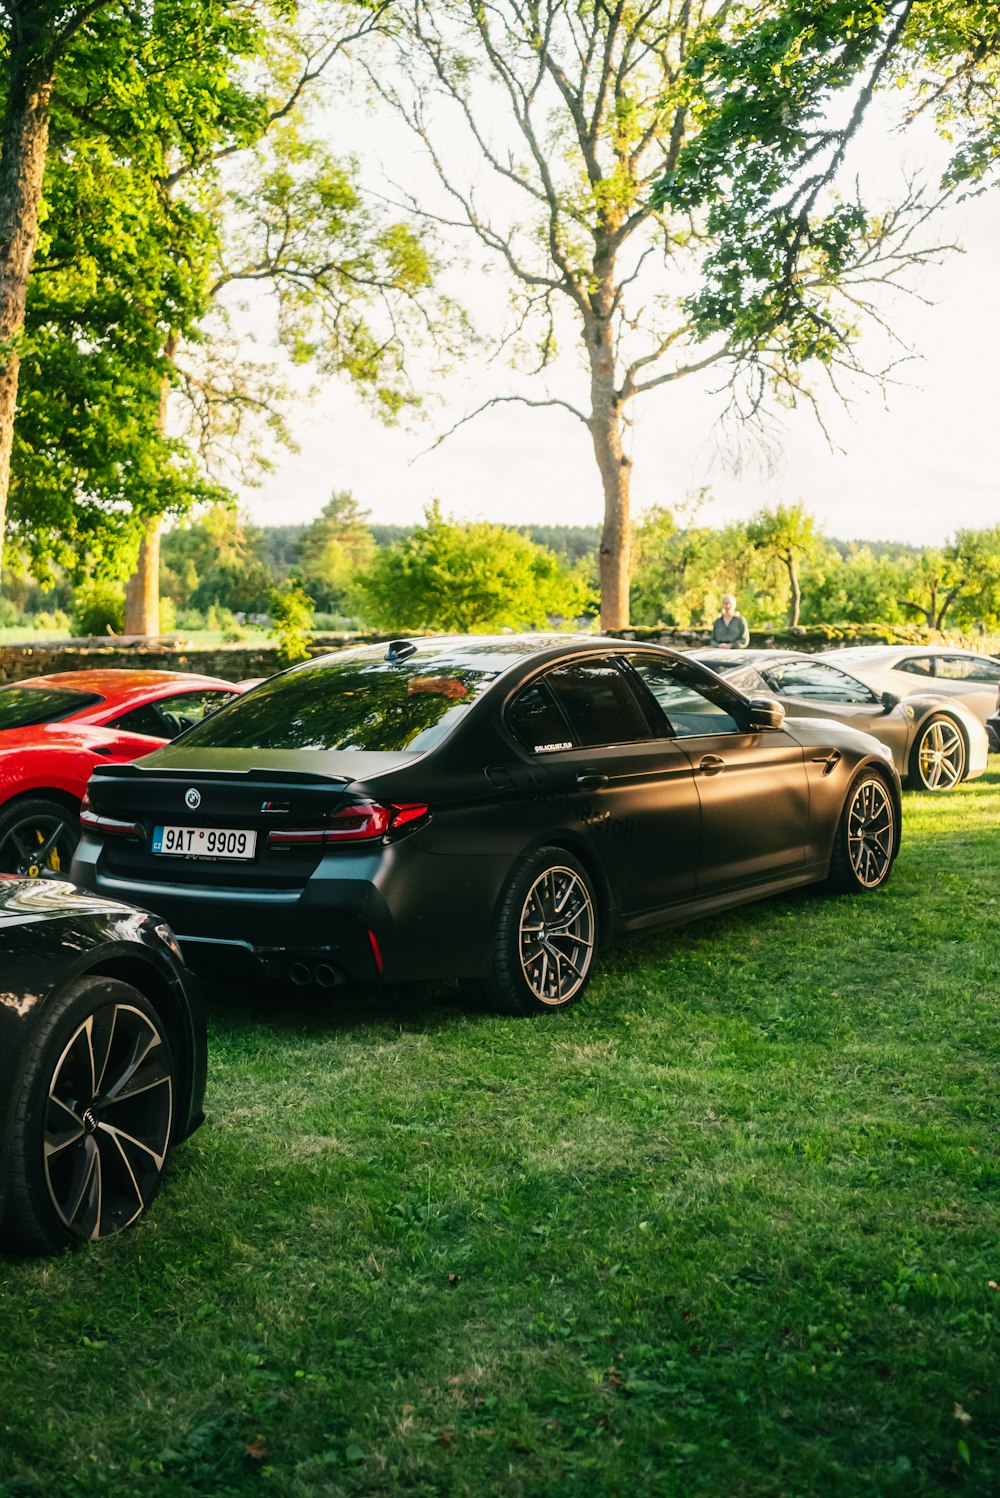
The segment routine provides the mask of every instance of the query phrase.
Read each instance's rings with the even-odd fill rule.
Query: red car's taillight
[[[81,826],[88,831],[97,833],[103,836],[112,836],[142,840],[144,834],[142,826],[138,823],[103,817],[94,812],[89,798],[86,794],[81,805],[80,818]]]
[[[348,842],[377,840],[388,833],[418,822],[430,813],[426,803],[408,803],[384,805],[371,802],[347,805],[332,817],[330,824],[321,828],[276,830],[268,833],[268,846],[279,848],[313,844],[336,844]]]

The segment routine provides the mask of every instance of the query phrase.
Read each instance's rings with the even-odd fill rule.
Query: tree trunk
[[[790,593],[788,627],[796,627],[799,621],[801,602],[801,590],[794,553],[789,552],[785,558],[790,584]]]
[[[127,583],[124,628],[127,635],[157,635],[160,630],[159,562],[160,558],[160,517],[153,517],[147,524],[140,546],[135,570]],[[162,378],[158,416],[158,430],[164,437],[167,432],[170,390],[172,383],[168,372]],[[173,367],[179,340],[177,334],[172,331],[168,336],[164,349],[164,357],[169,367]]]
[[[621,406],[615,386],[615,365],[610,318],[587,319],[586,338],[591,368],[591,415],[588,423],[604,490],[604,517],[599,556],[602,628],[621,629],[629,625],[632,540],[630,509],[631,460],[623,453]]]
[[[27,288],[36,245],[48,139],[52,73],[50,68],[41,76],[32,62],[30,43],[14,44],[7,60],[8,95],[3,124],[0,163],[0,562],[2,554],[20,363],[16,344],[24,325]]]
[[[136,568],[127,582],[124,631],[128,635],[157,635],[159,631],[159,590],[160,522],[158,517],[154,517],[148,523],[140,544]]]

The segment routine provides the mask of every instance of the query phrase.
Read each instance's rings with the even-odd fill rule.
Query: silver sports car
[[[823,659],[851,673],[878,692],[889,690],[900,696],[932,694],[961,704],[986,726],[992,750],[1000,750],[1000,739],[987,721],[1000,707],[1000,659],[976,651],[941,645],[846,647],[824,653]]]
[[[983,775],[987,765],[988,745],[986,730],[976,716],[956,697],[944,698],[929,687],[902,698],[888,689],[879,694],[871,686],[832,663],[830,657],[783,651],[740,651],[698,650],[691,654],[749,695],[776,695],[790,716],[832,718],[873,735],[889,747],[904,785],[934,791],[951,790],[963,780]]]

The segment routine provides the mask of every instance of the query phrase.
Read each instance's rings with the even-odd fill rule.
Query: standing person
[[[721,614],[715,619],[712,629],[712,644],[721,649],[745,649],[749,643],[749,630],[745,617],[735,612],[736,600],[732,594],[724,594],[721,600]]]

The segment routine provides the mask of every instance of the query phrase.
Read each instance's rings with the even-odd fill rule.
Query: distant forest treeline
[[[336,493],[312,523],[260,527],[221,504],[163,534],[161,554],[162,631],[219,628],[233,633],[292,609],[303,627],[474,630],[533,627],[591,620],[597,615],[598,526],[505,526],[485,521],[459,522],[432,505],[417,526],[375,525],[349,493]],[[734,592],[752,628],[821,624],[907,624],[995,631],[1000,624],[1000,528],[959,532],[946,547],[923,548],[898,542],[857,542],[826,537],[806,510],[797,505],[762,510],[748,521],[717,527],[700,524],[697,503],[677,512],[662,508],[647,512],[635,529],[631,620],[636,625],[704,626],[717,614],[722,592]],[[40,583],[15,565],[4,575],[0,625],[62,624],[78,633],[120,632],[123,618],[124,585],[113,579],[54,572]]]

